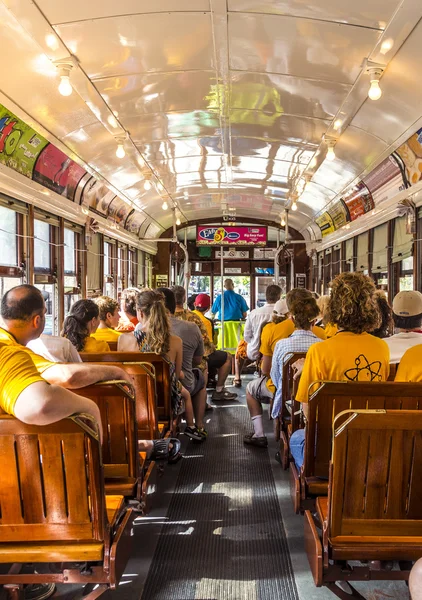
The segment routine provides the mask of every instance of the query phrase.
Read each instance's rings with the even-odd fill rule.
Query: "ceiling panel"
[[[213,69],[213,53],[211,19],[208,13],[173,13],[134,15],[64,24],[56,26],[56,30],[73,54],[77,56],[91,79],[139,73],[181,70]]]
[[[360,71],[364,58],[368,56],[380,36],[379,31],[359,27],[291,17],[234,13],[229,14],[230,67],[236,70],[286,74],[298,77],[312,78],[349,84],[353,83]]]
[[[228,0],[228,11],[264,13],[275,15],[287,15],[312,19],[345,23],[375,28],[383,29],[401,2],[397,0],[377,0],[370,2],[366,0],[357,0],[351,3],[347,0],[321,0],[317,2],[308,0]]]
[[[262,121],[271,125],[279,114],[286,113],[292,115],[300,115],[323,119],[330,119],[336,114],[351,88],[348,84],[299,78],[286,75],[282,75],[258,73],[246,73],[232,72],[230,92],[231,115],[236,110],[241,116],[243,109],[252,109],[262,114]]]
[[[209,92],[215,85],[216,78],[214,71],[186,71],[188,72],[154,73],[122,76],[96,80],[95,85],[107,103],[112,107],[113,111],[117,111],[119,119],[124,122],[128,116],[140,115],[156,113],[165,113],[198,110],[208,110],[210,103]],[[218,103],[214,109],[218,110]]]
[[[221,150],[218,150],[218,145],[221,144],[221,139],[219,136],[206,146],[201,145],[201,140],[194,138],[161,140],[156,143],[150,143],[138,144],[137,147],[146,159],[152,162],[161,160],[165,157],[169,158],[178,158],[187,156],[210,155],[221,155]],[[207,138],[207,142],[210,140]]]
[[[210,9],[208,0],[175,0],[155,0],[152,2],[149,0],[120,0],[117,2],[114,0],[92,0],[87,2],[86,0],[74,0],[71,2],[60,2],[57,0],[37,0],[37,4],[52,24],[66,23],[74,21],[80,21],[125,15],[155,13],[194,11],[202,11],[206,12]]]

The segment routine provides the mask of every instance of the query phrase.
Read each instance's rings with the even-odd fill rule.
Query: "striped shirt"
[[[292,353],[299,352],[306,352],[314,344],[323,341],[311,331],[296,329],[288,338],[280,339],[276,344],[272,360],[271,377],[272,381],[276,388],[272,412],[272,417],[276,418],[279,414],[281,406],[282,394],[282,381],[283,367]]]

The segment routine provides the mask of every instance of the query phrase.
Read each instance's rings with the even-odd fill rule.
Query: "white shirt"
[[[384,338],[384,341],[388,344],[390,351],[390,363],[394,364],[399,363],[403,355],[409,348],[422,343],[422,334],[415,332],[401,332],[388,338]]]
[[[35,353],[42,356],[46,359],[52,362],[65,363],[71,363],[82,362],[81,358],[78,352],[71,342],[65,338],[57,336],[46,335],[42,334],[38,339],[30,341],[26,346]]]
[[[250,360],[256,360],[259,354],[260,342],[262,325],[271,321],[274,309],[274,304],[266,304],[263,307],[252,310],[247,317],[244,332],[244,339],[247,343],[247,355]]]

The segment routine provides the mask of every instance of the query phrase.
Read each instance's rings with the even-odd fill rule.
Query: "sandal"
[[[233,384],[234,382],[234,386],[238,388],[242,387],[242,383],[241,379],[234,379]]]
[[[164,438],[166,439],[153,440],[153,450],[150,456],[150,460],[167,460],[171,464],[175,463],[183,457],[180,451],[181,447],[181,443],[179,439],[175,438]],[[170,449],[170,444],[173,446]]]

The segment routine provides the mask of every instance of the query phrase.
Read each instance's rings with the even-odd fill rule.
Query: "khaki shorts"
[[[260,403],[269,404],[273,398],[273,393],[266,387],[267,377],[263,376],[253,380],[249,382],[246,389],[251,395],[254,398]]]

